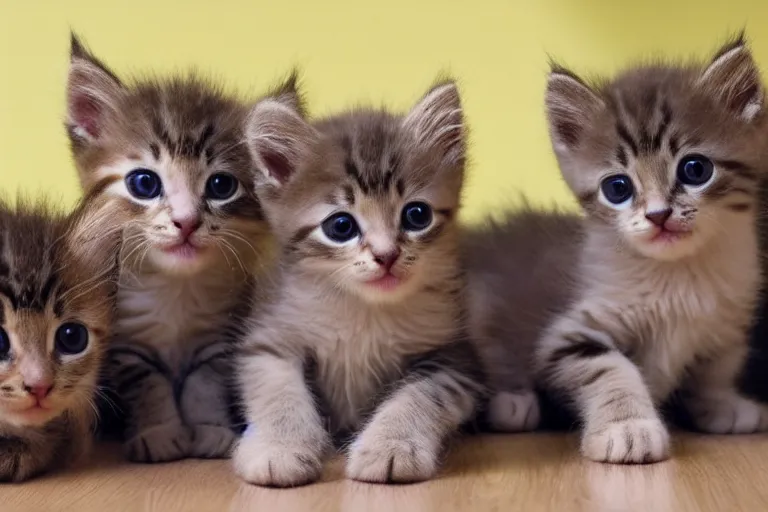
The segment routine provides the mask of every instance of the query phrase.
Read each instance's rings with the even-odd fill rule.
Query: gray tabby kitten
[[[756,65],[742,37],[722,48],[707,66],[648,65],[632,69],[609,81],[589,84],[557,65],[549,75],[546,102],[553,145],[564,177],[587,214],[586,238],[580,259],[578,300],[545,332],[537,353],[537,368],[543,382],[571,399],[583,422],[582,453],[595,461],[634,463],[659,461],[670,456],[669,435],[656,407],[678,388],[697,428],[710,433],[744,433],[768,430],[768,407],[739,394],[735,383],[747,355],[747,335],[761,282],[756,226],[758,184],[765,176],[766,157],[764,91]]]
[[[464,330],[463,277],[459,263],[457,215],[465,161],[465,130],[458,90],[451,81],[436,86],[403,117],[375,110],[356,110],[309,125],[295,112],[272,99],[259,103],[252,112],[246,131],[251,150],[264,175],[260,187],[263,203],[283,249],[275,290],[267,303],[252,317],[239,364],[239,381],[250,426],[234,452],[235,471],[249,483],[277,486],[301,485],[318,479],[334,437],[353,434],[348,447],[346,473],[350,478],[372,482],[403,482],[423,480],[436,475],[447,439],[473,417],[482,392],[480,364]]]
[[[68,131],[81,182],[85,190],[102,189],[104,196],[136,205],[136,211],[127,228],[122,260],[124,271],[118,294],[119,315],[110,355],[110,380],[127,414],[124,451],[131,460],[143,462],[167,461],[187,457],[226,457],[235,438],[229,413],[232,345],[248,308],[248,298],[258,276],[271,266],[273,239],[251,184],[254,169],[242,131],[248,106],[208,83],[192,76],[124,83],[73,37],[68,89]],[[300,111],[294,78],[273,93],[274,99]]]

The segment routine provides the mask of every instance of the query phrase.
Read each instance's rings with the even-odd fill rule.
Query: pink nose
[[[175,227],[179,230],[182,238],[186,240],[193,233],[201,226],[201,222],[198,216],[189,217],[178,219],[173,219],[173,223]]]
[[[34,396],[39,400],[44,399],[50,392],[53,386],[46,384],[41,385],[29,386],[25,385],[25,390],[30,394]]]
[[[398,259],[400,255],[400,249],[393,249],[395,250],[386,253],[380,254],[373,253],[375,262],[388,270],[390,270]]]

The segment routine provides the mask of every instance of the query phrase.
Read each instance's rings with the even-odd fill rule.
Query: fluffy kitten
[[[106,342],[113,318],[117,280],[117,252],[121,237],[121,221],[127,218],[122,209],[114,207],[107,208],[103,201],[86,201],[71,215],[65,216],[41,202],[34,204],[19,200],[15,207],[0,202],[0,448],[0,481],[20,481],[47,470],[72,463],[86,455],[90,446],[91,428],[95,419],[93,402]]]
[[[74,157],[83,188],[103,187],[107,197],[127,199],[139,208],[127,229],[122,261],[125,270],[118,294],[119,315],[115,340],[110,351],[111,381],[127,413],[124,450],[131,460],[145,462],[167,461],[185,457],[226,457],[234,438],[229,411],[230,355],[234,333],[239,329],[255,276],[270,265],[272,238],[252,186],[253,164],[241,133],[248,107],[195,76],[124,83],[73,37],[68,88],[68,128]],[[281,89],[274,91],[275,100],[300,110],[293,77]]]
[[[768,429],[768,408],[741,395],[734,385],[747,353],[747,335],[761,281],[756,230],[758,186],[766,171],[764,93],[757,68],[742,38],[723,47],[706,66],[649,65],[627,71],[609,82],[589,84],[557,65],[550,74],[546,97],[551,136],[563,176],[587,213],[587,235],[581,256],[579,300],[548,329],[537,352],[537,366],[546,383],[572,400],[583,421],[582,453],[595,461],[633,463],[657,461],[669,457],[669,436],[656,407],[677,388],[698,429],[714,433],[742,433]]]
[[[463,276],[459,266],[457,213],[464,171],[465,145],[463,115],[456,86],[449,81],[433,88],[405,117],[368,109],[335,116],[311,126],[289,109],[272,100],[260,103],[252,112],[247,133],[252,153],[265,174],[261,188],[264,205],[283,247],[278,283],[270,300],[252,317],[239,365],[239,381],[250,426],[233,454],[236,472],[249,483],[287,487],[310,482],[320,477],[323,459],[332,445],[332,436],[354,435],[348,447],[347,474],[352,479],[374,482],[401,482],[422,480],[435,476],[446,440],[473,416],[482,390],[479,363],[464,331]]]

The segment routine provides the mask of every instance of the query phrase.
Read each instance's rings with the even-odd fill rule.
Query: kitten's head
[[[79,415],[92,413],[91,403],[99,374],[102,355],[112,320],[116,287],[117,253],[122,235],[122,224],[128,217],[127,210],[110,205],[102,198],[88,199],[70,216],[61,215],[42,203],[33,205],[20,200],[15,207],[0,203],[0,420],[17,426],[41,425],[68,410]]]
[[[757,210],[757,189],[764,170],[764,92],[757,67],[743,39],[739,38],[723,47],[706,66],[696,65],[682,66],[666,65],[644,66],[624,72],[613,80],[589,84],[565,69],[555,65],[549,77],[546,99],[551,137],[563,176],[590,218],[613,227],[630,246],[645,256],[661,260],[674,260],[691,255],[720,233],[750,225]]]
[[[285,262],[311,277],[329,282],[334,289],[350,292],[370,302],[389,302],[398,300],[455,269],[455,222],[464,172],[465,150],[465,131],[461,103],[456,85],[450,81],[435,86],[404,116],[373,110],[358,110],[326,119],[310,126],[293,111],[272,100],[259,102],[250,113],[246,134],[250,149],[262,174],[258,175],[257,186],[267,214],[283,243]]]
[[[68,107],[67,127],[81,182],[86,190],[104,185],[106,193],[128,199],[141,207],[128,232],[126,253],[165,272],[187,274],[201,272],[223,261],[235,266],[257,256],[266,242],[268,233],[259,202],[251,187],[253,164],[243,140],[242,128],[247,106],[206,81],[194,76],[177,77],[164,80],[144,80],[126,84],[81,45],[73,35],[67,95]],[[301,110],[294,75],[284,85],[272,92],[274,99]]]

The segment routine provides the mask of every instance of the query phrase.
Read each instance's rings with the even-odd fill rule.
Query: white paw
[[[537,396],[533,391],[526,390],[519,393],[505,392],[498,392],[490,401],[488,407],[488,422],[494,430],[505,432],[512,432],[531,431],[538,427],[540,420],[540,408]]]
[[[192,437],[190,430],[184,425],[180,423],[170,423],[146,428],[126,441],[123,446],[124,452],[129,461],[147,463],[164,462],[177,460],[190,456]]]
[[[211,459],[220,458],[228,458],[232,447],[236,439],[236,434],[228,427],[217,425],[192,425],[193,435],[190,457]]]
[[[404,438],[388,438],[384,436],[368,434],[364,431],[352,444],[349,451],[346,469],[346,473],[349,478],[365,482],[380,483],[406,483],[426,480],[435,476],[439,468],[440,449],[439,444],[425,439],[420,440]]]
[[[670,438],[667,429],[659,419],[632,419],[624,421],[609,423],[599,428],[588,429],[582,437],[581,450],[585,457],[598,462],[624,463],[628,464],[657,462],[668,458],[670,454]]]
[[[734,394],[715,400],[697,400],[689,404],[689,409],[696,427],[705,432],[716,434],[745,434],[764,431],[768,429],[768,407],[743,397]]]
[[[246,432],[236,447],[232,456],[235,472],[246,481],[257,485],[279,487],[289,487],[307,484],[315,481],[320,478],[322,471],[323,458],[327,445],[322,442],[302,441],[295,439],[286,439],[279,441],[265,438],[256,432]]]

